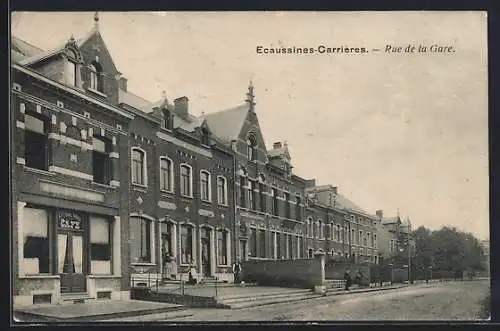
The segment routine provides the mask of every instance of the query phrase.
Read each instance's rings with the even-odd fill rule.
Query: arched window
[[[247,141],[247,158],[250,160],[255,160],[256,158],[256,138],[254,134],[253,133],[249,133]]]
[[[92,154],[93,160],[93,181],[97,183],[105,184],[109,184],[111,180],[112,174],[111,164],[109,156],[110,151],[111,147],[111,143],[105,138],[100,136],[93,136],[93,149]]]
[[[146,170],[146,152],[141,149],[134,147],[132,150],[132,184],[147,185]]]
[[[205,201],[211,201],[211,177],[209,172],[205,170],[201,170],[203,171],[200,171],[200,198]]]
[[[25,136],[25,164],[27,167],[39,169],[43,170],[47,170],[48,166],[48,153],[49,149],[48,140],[48,121],[38,115],[25,113],[25,128],[24,132]]]
[[[160,189],[164,191],[173,192],[173,163],[171,159],[167,157],[160,157]]]
[[[99,63],[95,62],[94,62],[89,66],[90,70],[90,87],[91,89],[96,91],[103,92],[103,78],[102,67]]]
[[[151,239],[152,237],[151,233],[152,229],[150,220],[144,218],[134,217],[130,217],[129,222],[130,220],[130,257],[132,263],[137,263],[144,262],[148,263],[152,262],[151,259],[151,249],[152,243]]]
[[[191,197],[192,197],[192,169],[189,165],[185,164],[181,164],[180,167],[180,194],[184,196]]]

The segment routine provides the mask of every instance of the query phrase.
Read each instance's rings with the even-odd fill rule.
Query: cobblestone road
[[[145,321],[159,321],[164,320],[170,322],[181,321],[185,322],[210,321],[318,321],[341,320],[477,320],[480,309],[480,302],[490,292],[489,281],[469,281],[430,285],[417,285],[401,289],[335,296],[293,303],[279,304],[236,310],[206,309],[190,309],[186,311],[194,315],[187,317],[173,317],[169,318],[168,314],[160,314],[144,316],[126,320]]]

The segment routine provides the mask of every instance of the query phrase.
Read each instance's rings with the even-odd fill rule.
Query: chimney
[[[176,114],[180,117],[184,119],[186,119],[188,115],[188,105],[189,99],[185,96],[181,97],[180,97],[174,100],[174,105]]]
[[[383,210],[376,210],[376,216],[380,217],[378,218],[383,218]]]
[[[282,143],[280,142],[275,142],[273,145],[273,149],[278,149],[282,147]]]
[[[127,92],[127,78],[123,77],[120,77],[119,80],[119,88],[124,91]]]

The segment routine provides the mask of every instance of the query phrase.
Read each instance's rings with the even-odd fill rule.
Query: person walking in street
[[[239,257],[233,265],[234,283],[235,284],[240,284],[241,282],[241,263]]]
[[[347,269],[346,270],[344,274],[345,285],[345,289],[347,292],[350,288],[352,284],[352,281],[350,271],[351,270]]]

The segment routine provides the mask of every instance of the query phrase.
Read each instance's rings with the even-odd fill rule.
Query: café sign
[[[61,211],[59,212],[58,223],[58,227],[62,229],[77,230],[82,230],[82,220],[80,216],[76,213],[72,212]]]

